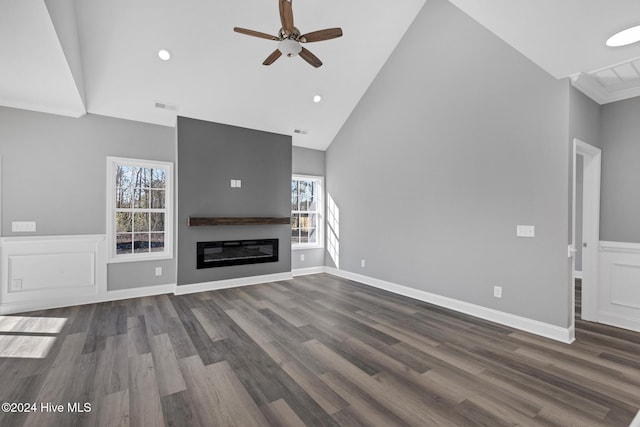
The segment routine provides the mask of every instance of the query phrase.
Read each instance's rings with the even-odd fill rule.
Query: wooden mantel
[[[290,224],[290,217],[187,217],[187,226],[209,226],[232,225],[260,225],[283,224]]]

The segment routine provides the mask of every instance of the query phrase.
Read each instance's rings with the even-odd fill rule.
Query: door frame
[[[582,239],[583,243],[582,252],[582,309],[581,318],[584,320],[597,322],[599,258],[600,193],[601,177],[601,150],[598,148],[578,139],[573,139],[573,183],[572,206],[572,246],[575,250],[576,224],[576,164],[578,155],[583,156],[583,200],[582,204],[583,228]],[[575,256],[572,260],[571,289],[571,305],[570,309],[572,330],[575,327],[575,315],[573,315],[575,308]]]
[[[2,156],[0,153],[0,241],[2,238]],[[2,281],[2,275],[3,273],[2,268],[2,264],[0,261],[0,284]],[[0,289],[0,306],[2,303],[2,296],[1,298],[2,293]],[[1,243],[0,244],[0,256],[2,251]]]

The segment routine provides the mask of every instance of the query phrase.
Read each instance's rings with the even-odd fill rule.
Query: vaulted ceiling
[[[295,25],[304,33],[329,27],[343,27],[344,37],[305,45],[325,63],[317,70],[299,58],[281,58],[268,68],[261,63],[276,47],[276,42],[233,33],[234,25],[276,35],[280,27],[277,0],[136,0],[4,0],[0,2],[0,105],[77,117],[87,112],[174,127],[176,114],[221,123],[292,135],[295,145],[324,150],[329,145],[424,4],[426,0],[404,0],[393,2],[310,0],[293,2]],[[633,0],[508,0],[448,0],[558,79],[570,77],[576,86],[601,104],[640,94],[640,45],[608,49],[603,43],[612,33],[640,22],[640,2]],[[171,61],[161,61],[156,53],[163,48],[172,53]],[[324,97],[319,104],[311,100],[317,93]]]

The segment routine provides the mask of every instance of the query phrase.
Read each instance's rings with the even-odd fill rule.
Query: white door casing
[[[601,150],[578,139],[573,140],[573,217],[572,244],[575,245],[576,228],[576,164],[577,156],[582,156],[584,160],[583,165],[583,193],[582,212],[583,220],[582,275],[582,320],[598,321],[599,255],[600,188],[601,170]],[[572,274],[572,305],[569,312],[573,313],[575,302],[575,278]],[[574,316],[572,316],[572,326],[575,326]]]

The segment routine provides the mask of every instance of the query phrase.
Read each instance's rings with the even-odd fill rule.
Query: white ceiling
[[[609,48],[605,46],[605,41],[614,33],[630,26],[640,24],[640,2],[636,0],[492,0],[488,1],[468,0],[449,0],[455,5],[471,16],[556,78],[563,78],[582,72],[590,72],[622,62],[632,58],[640,57],[640,43],[629,47]]]
[[[278,0],[77,0],[0,0],[0,105],[78,117],[87,112],[174,127],[176,112],[155,107],[155,102],[177,106],[179,115],[294,136],[294,145],[326,149],[422,7],[426,0],[373,1],[308,0],[292,2],[296,25],[303,33],[338,26],[345,32],[341,38],[305,45],[325,63],[317,70],[299,58],[280,58],[272,66],[264,67],[261,62],[276,48],[276,42],[233,33],[234,25],[276,35],[279,28]],[[619,88],[628,96],[640,95],[631,89],[640,83],[633,70],[619,65],[640,58],[640,45],[611,49],[603,43],[613,32],[640,22],[640,3],[636,0],[449,0],[556,78],[571,77],[584,92],[587,84],[602,85],[607,95]],[[170,62],[159,61],[156,52],[163,47],[173,53]],[[632,82],[616,79],[615,70],[627,70]],[[594,92],[589,95],[601,103],[617,100],[619,96],[598,99]],[[317,105],[311,101],[316,93],[325,98]],[[294,134],[295,128],[307,131],[306,135]]]
[[[72,116],[79,116],[85,113],[83,100],[71,69],[75,53],[69,51],[69,60],[65,54],[61,40],[67,34],[62,31],[63,36],[59,38],[52,17],[43,1],[0,0],[0,105]],[[61,28],[66,28],[61,19],[56,21],[60,23]],[[64,6],[65,0],[61,0],[60,6]]]

